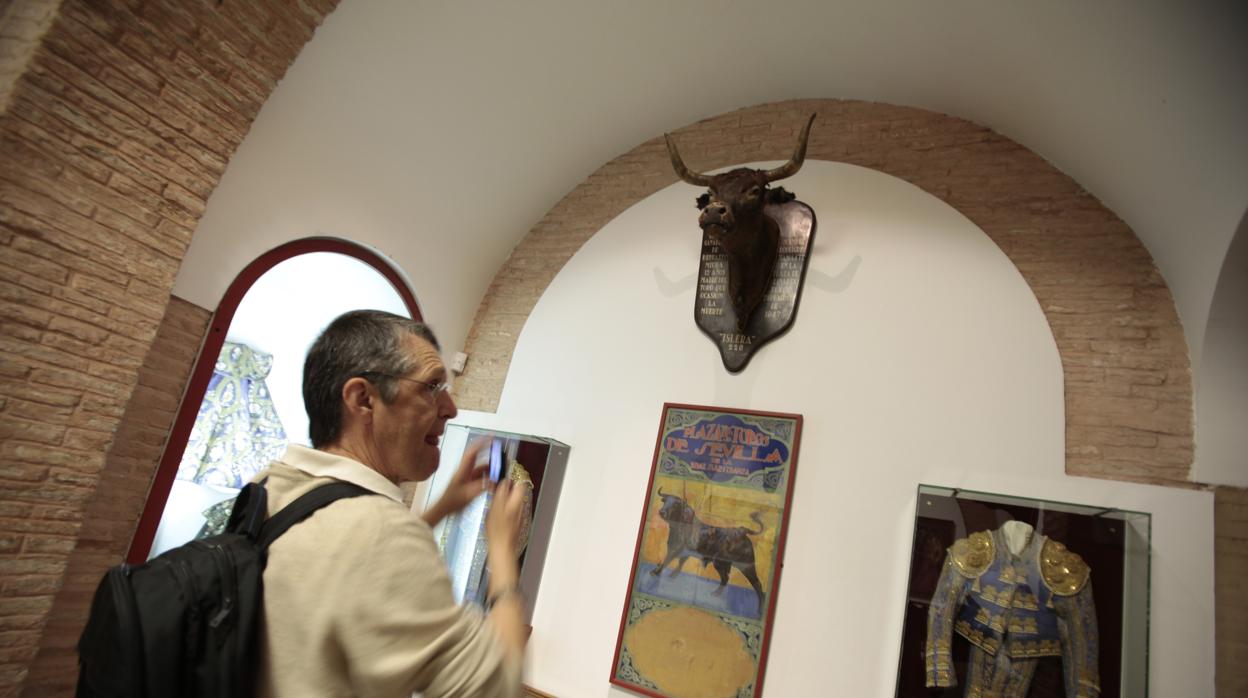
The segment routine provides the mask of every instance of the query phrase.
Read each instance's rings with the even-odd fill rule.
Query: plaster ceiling
[[[1070,175],[1132,226],[1156,260],[1175,297],[1197,369],[1218,272],[1248,202],[1248,3],[1120,0],[1017,2],[902,0],[775,0],[764,3],[717,0],[601,2],[415,2],[411,0],[343,0],[299,56],[262,110],[211,198],[175,288],[177,295],[211,309],[239,269],[262,252],[290,239],[317,234],[339,235],[372,245],[405,269],[425,313],[452,351],[461,347],[480,298],[509,251],[542,215],[597,167],[658,134],[740,107],[796,98],[839,98],[885,102],[947,113],[984,125],[1027,146]]]

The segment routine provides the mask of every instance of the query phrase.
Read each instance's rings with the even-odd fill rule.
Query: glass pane
[[[467,447],[478,439],[493,439],[501,444],[501,471],[503,476],[528,488],[525,517],[520,540],[521,586],[526,593],[526,618],[531,617],[563,476],[568,450],[566,445],[547,438],[448,423],[442,438],[440,466],[430,482],[425,503],[426,509],[444,493]],[[483,603],[487,596],[489,573],[486,557],[487,547],[483,525],[494,495],[485,493],[458,514],[447,517],[434,528],[434,536],[446,559],[456,600],[462,603]],[[483,449],[477,463],[487,464],[489,449]]]
[[[1005,695],[1050,696],[1074,695],[1081,685],[1099,684],[1101,696],[1147,696],[1150,514],[1105,507],[923,485],[919,486],[897,688],[897,696],[957,696],[993,685]]]

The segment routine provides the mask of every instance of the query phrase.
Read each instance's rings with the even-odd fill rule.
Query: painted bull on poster
[[[759,512],[750,515],[758,530],[737,526],[715,526],[703,522],[683,497],[663,493],[661,487],[656,493],[663,503],[658,514],[668,525],[667,549],[663,561],[649,573],[657,577],[671,562],[677,562],[670,574],[675,575],[681,571],[689,557],[700,557],[704,568],[710,564],[720,576],[719,586],[712,593],[717,596],[723,593],[727,585],[731,568],[736,567],[752,586],[757,597],[759,615],[763,614],[765,593],[757,573],[755,549],[751,536],[758,536],[765,530]]]
[[[743,330],[766,294],[778,254],[780,233],[778,223],[763,212],[766,204],[782,204],[794,199],[794,195],[781,188],[771,189],[770,183],[795,175],[804,163],[810,129],[815,118],[813,113],[802,131],[793,157],[783,166],[769,170],[740,168],[716,175],[708,175],[692,171],[684,164],[670,135],[665,134],[667,148],[676,173],[686,183],[709,188],[696,202],[700,211],[699,224],[705,234],[721,246],[728,259],[728,295],[736,316],[738,330]]]

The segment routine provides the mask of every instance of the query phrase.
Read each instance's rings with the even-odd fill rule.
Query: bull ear
[[[795,195],[782,187],[777,187],[767,191],[767,202],[771,204],[776,205],[787,203],[795,199]]]
[[[817,114],[812,114],[802,131],[794,155],[789,162],[782,166],[768,171],[765,174],[768,182],[773,182],[796,174],[803,164],[806,153],[810,129]]]
[[[696,205],[699,210],[705,209],[709,205],[710,197],[709,192],[703,194],[696,199]]]

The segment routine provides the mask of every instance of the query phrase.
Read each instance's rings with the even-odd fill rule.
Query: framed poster
[[[612,683],[655,698],[753,698],[760,696],[778,587],[802,421],[801,415],[670,404],[664,404],[610,679]]]

